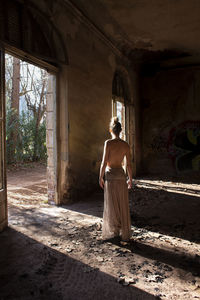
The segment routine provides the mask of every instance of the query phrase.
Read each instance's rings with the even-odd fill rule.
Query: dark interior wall
[[[68,90],[69,126],[69,187],[67,193],[67,198],[73,198],[91,191],[94,187],[98,185],[98,175],[102,154],[104,140],[109,137],[108,130],[108,126],[111,115],[112,85],[112,81],[115,68],[112,67],[112,56],[107,46],[103,45],[101,41],[89,30],[83,26],[79,26],[76,38],[71,38],[68,46],[70,61],[68,69]]]
[[[158,73],[155,76],[143,78],[141,88],[142,115],[143,153],[143,170],[145,173],[178,176],[196,176],[200,169],[200,79],[200,69],[185,68],[183,69],[166,70]]]

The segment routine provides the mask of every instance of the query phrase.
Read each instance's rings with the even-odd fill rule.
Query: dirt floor
[[[134,187],[130,194],[130,203],[132,218],[133,237],[131,243],[123,243],[118,240],[101,241],[101,231],[103,204],[103,194],[99,192],[90,198],[68,206],[56,207],[47,203],[45,166],[35,165],[31,168],[24,168],[8,171],[9,227],[0,234],[0,300],[15,299],[46,299],[50,300],[111,299],[146,299],[178,299],[183,300],[200,299],[200,193],[200,186],[196,184],[190,184],[173,181],[168,179],[142,178],[135,181]]]

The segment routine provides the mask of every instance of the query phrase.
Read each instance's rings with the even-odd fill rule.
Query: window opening
[[[122,130],[120,134],[120,138],[123,138],[121,139],[126,140],[126,134],[125,117],[125,107],[123,103],[124,102],[116,101],[118,100],[113,100],[113,110],[112,115],[113,117],[116,116],[118,117],[120,124],[121,122]]]
[[[112,95],[112,117],[117,116],[122,126],[122,130],[120,136],[123,140],[128,141],[129,141],[129,137],[128,135],[129,131],[129,127],[128,108],[128,97],[127,90],[124,84],[122,77],[119,73],[116,73],[113,80]]]

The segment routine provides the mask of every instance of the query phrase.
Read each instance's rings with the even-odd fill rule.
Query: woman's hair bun
[[[121,123],[119,121],[118,117],[113,117],[111,120],[110,125],[110,129],[114,134],[119,135],[122,129],[121,127]]]
[[[116,124],[119,122],[119,121],[118,117],[113,117],[113,123]]]

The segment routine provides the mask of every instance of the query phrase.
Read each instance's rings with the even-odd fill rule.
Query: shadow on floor
[[[200,197],[195,195],[190,195],[167,191],[161,189],[157,190],[149,188],[136,187],[130,192],[130,198],[132,217],[132,224],[137,227],[144,228],[148,230],[188,240],[192,242],[200,243],[200,238],[199,234],[200,230],[200,220],[199,216],[200,210]]]
[[[191,172],[185,173],[184,176],[181,176],[180,174],[176,176],[168,176],[170,175],[164,176],[163,174],[153,175],[151,174],[150,176],[147,172],[146,174],[144,173],[139,176],[137,176],[137,180],[143,179],[148,180],[155,181],[153,180],[160,181],[164,181],[162,182],[169,181],[176,183],[179,182],[179,183],[192,184],[199,184],[199,171],[193,171]]]
[[[95,232],[97,233],[96,229],[95,224],[89,224],[86,226],[79,225],[79,226],[68,223],[67,225],[62,221],[60,220],[60,216],[52,216],[47,212],[39,211],[31,209],[21,209],[16,207],[12,209],[12,214],[16,216],[17,214],[17,224],[14,223],[13,225],[24,226],[33,234],[39,235],[42,230],[43,237],[50,236],[56,238],[61,238],[66,241],[69,239],[77,240],[81,238],[86,247],[89,247],[93,240],[92,234]],[[167,246],[160,248],[150,246],[141,241],[136,241],[132,240],[131,243],[126,246],[123,246],[119,244],[120,241],[116,239],[112,239],[111,242],[116,244],[121,247],[128,247],[133,253],[138,254],[142,257],[148,258],[168,264],[175,267],[180,268],[188,272],[195,274],[197,274],[193,276],[200,276],[200,259],[199,255],[193,256],[186,253],[176,252],[174,248],[169,247],[169,249],[166,248]],[[100,239],[97,243],[103,243]],[[9,229],[11,232],[13,231]],[[72,233],[70,232],[72,229]],[[133,235],[134,237],[134,230]]]
[[[187,254],[178,253],[171,249],[167,250],[162,248],[153,247],[149,245],[144,244],[137,241],[132,240],[128,243],[124,245],[120,244],[120,240],[118,237],[103,241],[104,243],[109,242],[116,245],[121,247],[122,248],[128,249],[133,253],[141,255],[142,257],[150,259],[155,260],[155,266],[157,266],[158,270],[162,263],[170,265],[176,268],[182,269],[186,271],[187,272],[191,272],[193,276],[200,276],[200,258],[198,255],[194,256]],[[123,256],[123,251],[122,254]]]
[[[151,300],[160,298],[151,295],[135,287],[124,287],[118,283],[115,278],[97,269],[93,268],[62,253],[52,249],[8,227],[4,232],[0,234],[0,287],[0,300],[29,299],[37,299],[60,300],[65,299],[69,300],[90,299],[136,299]]]
[[[135,185],[129,194],[132,223],[133,226],[143,228],[152,231],[188,240],[189,241],[199,243],[200,239],[199,233],[200,231],[200,220],[199,216],[200,212],[200,199],[199,195],[189,195],[181,193],[177,193],[176,191],[167,191],[163,189],[157,189],[142,187]],[[99,193],[94,195],[89,199],[68,205],[62,207],[64,208],[81,213],[91,215],[98,217],[102,217],[103,213],[103,193]]]

